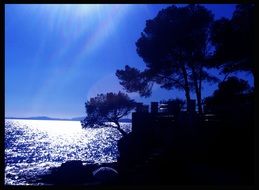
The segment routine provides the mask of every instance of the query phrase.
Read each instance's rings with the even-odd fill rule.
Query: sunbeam
[[[52,35],[57,33],[61,35],[57,37],[62,39],[62,45],[55,51],[48,55],[48,64],[52,66],[48,73],[48,76],[40,89],[35,96],[33,102],[35,102],[32,107],[36,110],[37,105],[42,99],[47,98],[45,94],[65,88],[66,84],[77,76],[79,70],[82,65],[87,64],[86,60],[89,55],[97,50],[113,32],[124,17],[129,9],[130,5],[64,5],[36,5],[27,7],[27,9],[32,9],[31,14],[39,14],[46,19],[48,31]],[[43,53],[49,46],[46,39],[42,43],[38,53],[39,54]],[[62,83],[58,82],[62,79]]]

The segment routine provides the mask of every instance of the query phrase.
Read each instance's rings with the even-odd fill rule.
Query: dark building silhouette
[[[158,113],[158,102],[151,102],[151,113],[155,114]]]
[[[164,103],[158,104],[158,102],[152,102],[150,113],[148,110],[148,105],[143,105],[142,103],[138,103],[136,107],[136,112],[132,112],[132,132],[127,136],[121,139],[118,144],[120,155],[118,159],[119,164],[123,167],[130,167],[141,161],[145,160],[155,149],[159,149],[167,147],[172,146],[175,140],[174,136],[177,136],[177,131],[181,125],[181,127],[186,127],[190,125],[190,123],[193,128],[196,123],[194,123],[198,121],[195,110],[195,101],[193,101],[193,109],[191,113],[187,113],[185,110],[181,112],[181,108],[177,107],[178,105],[174,103]]]
[[[191,100],[191,105],[192,109],[189,112],[181,110],[176,103],[162,103],[152,102],[150,112],[148,112],[147,105],[138,104],[136,111],[132,113],[132,132],[118,141],[119,156],[118,161],[119,173],[128,180],[126,183],[133,183],[134,180],[137,184],[153,183],[157,184],[192,185],[197,184],[208,185],[247,184],[253,182],[252,165],[252,152],[250,128],[245,125],[252,125],[252,121],[247,116],[238,115],[233,121],[232,117],[226,120],[212,113],[206,113],[200,116],[195,110],[195,100]],[[170,175],[166,174],[169,169]],[[214,168],[222,168],[218,170]]]

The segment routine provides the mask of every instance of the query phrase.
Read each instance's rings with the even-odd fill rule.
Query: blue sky
[[[143,4],[133,5],[51,5],[10,4],[5,6],[5,115],[21,117],[47,115],[45,116],[68,118],[85,115],[85,111],[84,104],[86,100],[98,93],[123,91],[115,74],[116,70],[124,68],[126,64],[136,67],[140,69],[144,69],[145,65],[142,60],[137,54],[135,44],[144,28],[146,20],[154,18],[159,11],[170,5],[141,5]],[[129,94],[133,99],[147,103],[164,99],[180,97],[184,99],[184,93],[176,90],[167,91],[155,86],[151,98],[140,98],[136,93]],[[222,5],[206,5],[207,8],[213,11],[216,19],[223,16],[230,17],[236,5],[228,4]],[[217,85],[204,85],[203,97],[211,95]],[[247,78],[251,81],[251,76],[242,73],[242,77]]]

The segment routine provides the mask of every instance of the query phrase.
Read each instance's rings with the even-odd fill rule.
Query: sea
[[[50,168],[55,167],[59,167],[63,163],[70,160],[81,160],[84,164],[97,163],[107,163],[116,162],[119,154],[117,146],[117,142],[122,136],[119,131],[112,127],[92,128],[83,129],[79,121],[47,120],[34,120],[12,119],[5,119],[5,185],[45,185],[41,183],[36,183],[32,180],[37,176],[47,174],[50,172]],[[131,123],[121,123],[123,129],[127,132],[131,131]]]

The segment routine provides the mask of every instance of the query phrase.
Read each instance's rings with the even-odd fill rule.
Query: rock
[[[50,184],[80,184],[87,183],[93,181],[93,176],[92,172],[99,166],[96,164],[92,164],[84,166],[80,160],[75,160],[71,161],[68,161],[64,163],[59,167],[52,170],[51,174],[43,176],[42,177],[43,182]]]
[[[115,180],[116,178],[117,180],[118,175],[119,175],[117,171],[113,168],[109,167],[101,167],[99,168],[94,171],[93,170],[93,175],[96,179],[101,181],[104,182],[110,182]]]
[[[81,160],[71,160],[73,161],[68,161],[64,163],[62,163],[61,168],[62,169],[66,170],[75,169],[79,169],[83,168],[83,164]]]

